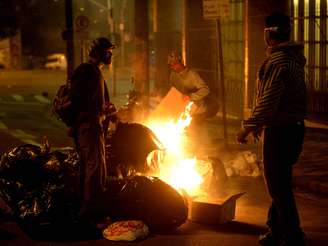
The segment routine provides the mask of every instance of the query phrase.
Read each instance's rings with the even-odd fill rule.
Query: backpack
[[[67,127],[71,127],[73,126],[75,121],[76,121],[76,113],[73,102],[72,102],[69,83],[60,86],[53,100],[52,109],[52,111],[56,117],[60,120],[64,122]]]

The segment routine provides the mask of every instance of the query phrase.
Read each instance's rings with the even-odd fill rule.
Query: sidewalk
[[[298,163],[294,169],[294,181],[296,188],[309,191],[315,193],[321,194],[328,195],[328,157],[327,153],[328,145],[328,123],[322,123],[321,122],[319,126],[317,122],[307,121],[306,124],[306,133],[303,150]]]
[[[294,171],[293,173],[294,177],[293,181],[295,189],[298,190],[316,194],[328,195],[328,157],[327,153],[328,147],[328,120],[320,118],[309,118],[305,121],[306,129],[306,133],[304,141],[303,150],[297,163],[294,167]],[[249,150],[258,155],[260,155],[260,146],[256,144],[239,145],[234,143],[234,139],[240,125],[240,120],[228,120],[228,131],[229,149],[234,152]],[[223,128],[221,123],[221,119],[219,119],[220,125],[216,127],[220,131],[219,135],[223,136]]]

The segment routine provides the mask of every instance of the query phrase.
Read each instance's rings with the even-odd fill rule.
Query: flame
[[[190,125],[192,119],[191,114],[191,108],[194,102],[190,102],[186,107],[184,112],[180,116],[176,123],[173,119],[168,121],[154,121],[146,123],[146,124],[155,134],[164,146],[167,152],[176,154],[177,155],[181,155],[184,151],[184,147],[186,143],[185,132],[186,127]]]
[[[200,175],[196,168],[196,163],[197,161],[195,157],[190,159],[184,159],[178,160],[170,165],[168,165],[160,170],[159,176],[162,180],[166,182],[175,188],[179,190],[185,190],[188,194],[193,195],[199,192],[199,187],[203,181],[203,179]]]
[[[201,170],[200,169],[198,160],[194,157],[188,156],[186,152],[188,142],[186,135],[186,129],[190,124],[192,119],[191,114],[193,103],[191,102],[185,107],[185,111],[180,116],[178,120],[174,121],[173,119],[168,121],[152,121],[145,124],[154,132],[165,148],[165,155],[157,160],[159,168],[158,173],[154,174],[178,190],[185,190],[191,197],[199,194],[201,185],[204,181]]]

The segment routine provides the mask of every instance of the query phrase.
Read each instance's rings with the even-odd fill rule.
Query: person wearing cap
[[[218,104],[216,99],[210,90],[208,86],[194,69],[186,67],[182,59],[181,54],[175,51],[171,51],[168,56],[168,65],[171,71],[170,76],[170,81],[171,85],[175,87],[179,91],[183,94],[183,100],[189,100],[195,103],[197,107],[195,112],[193,114],[193,122],[200,122],[206,119],[215,116],[218,110]]]
[[[81,215],[88,217],[94,212],[96,204],[95,199],[99,193],[106,190],[107,174],[105,159],[105,134],[108,127],[106,117],[107,113],[113,110],[113,104],[110,103],[108,90],[104,79],[102,75],[101,69],[111,64],[112,51],[115,47],[106,37],[100,37],[93,41],[89,50],[89,60],[79,65],[74,71],[70,81],[72,102],[76,111],[76,118],[73,129],[73,136],[76,148],[81,162],[80,173],[80,179]]]
[[[256,100],[250,117],[242,122],[242,127],[237,135],[237,142],[246,143],[247,135],[252,134],[257,139],[263,134],[263,143],[262,147],[264,175],[268,192],[272,200],[268,213],[267,225],[269,230],[265,235],[260,236],[259,243],[263,245],[305,245],[305,235],[300,226],[300,220],[292,188],[292,168],[297,161],[302,150],[303,141],[305,132],[304,121],[306,110],[305,96],[306,92],[304,67],[306,62],[303,52],[303,45],[289,40],[291,30],[289,17],[282,13],[274,13],[265,19],[264,38],[267,49],[267,57],[260,67],[257,76],[257,87]]]

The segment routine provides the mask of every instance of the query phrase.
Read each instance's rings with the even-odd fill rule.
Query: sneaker
[[[273,232],[269,230],[268,232],[263,235],[260,235],[259,240],[260,241],[258,241],[260,245],[269,246],[276,246],[280,245],[282,241],[283,241],[281,237],[279,237],[272,233]]]

